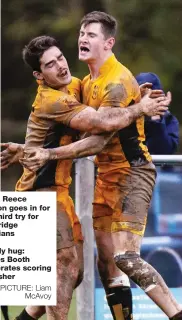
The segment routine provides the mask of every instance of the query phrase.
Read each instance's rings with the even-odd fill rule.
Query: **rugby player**
[[[27,131],[25,144],[25,148],[34,147],[55,147],[59,145],[66,145],[77,139],[78,133],[74,130],[87,131],[91,133],[112,132],[128,125],[137,118],[144,114],[152,115],[163,113],[170,101],[170,96],[151,99],[149,95],[136,105],[130,107],[126,110],[119,108],[105,110],[101,107],[98,112],[92,108],[78,102],[79,98],[80,81],[76,79],[72,79],[66,60],[61,51],[59,45],[54,38],[43,36],[34,39],[26,46],[23,52],[24,60],[33,68],[33,74],[39,83],[38,92],[34,102],[27,126]],[[83,268],[81,267],[82,251],[76,248],[76,244],[82,244],[82,235],[79,221],[74,211],[73,204],[68,192],[68,188],[71,181],[70,175],[71,161],[67,160],[63,161],[49,162],[42,168],[36,174],[24,168],[24,173],[17,183],[16,188],[17,191],[35,190],[40,191],[44,190],[57,192],[57,215],[58,225],[57,244],[58,290],[57,294],[58,300],[57,306],[47,307],[47,312],[48,318],[52,318],[66,319],[72,295],[73,290],[80,281]],[[93,153],[100,152],[108,140],[108,135],[104,136],[101,135],[88,138],[86,142],[91,141],[93,148]],[[102,142],[96,145],[96,141]]]
[[[159,306],[170,319],[182,319],[182,312],[180,306],[170,292],[164,281],[154,268],[140,257],[140,248],[146,225],[147,213],[155,183],[156,171],[144,142],[144,121],[143,116],[138,118],[126,128],[118,131],[112,138],[100,154],[95,158],[98,169],[93,207],[93,221],[98,251],[98,265],[101,278],[107,294],[108,301],[114,319],[132,319],[132,314],[129,285],[126,275],[145,291],[148,296]],[[123,110],[127,110],[133,104],[140,101],[140,92],[135,80],[129,70],[117,61],[112,51],[115,41],[117,22],[112,16],[102,12],[93,12],[88,14],[82,19],[79,40],[79,59],[87,63],[91,73],[82,81],[83,103],[96,109],[108,111],[108,107],[119,107]],[[61,152],[60,159],[70,158],[72,149],[72,156],[82,156],[76,147],[70,145]],[[57,149],[55,157],[59,158]],[[28,164],[25,159],[24,165]],[[123,296],[127,297],[125,302]],[[81,147],[76,141],[77,146]]]

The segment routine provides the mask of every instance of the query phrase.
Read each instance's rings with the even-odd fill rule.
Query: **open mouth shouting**
[[[83,52],[89,52],[90,50],[85,46],[80,46],[80,51]]]
[[[60,78],[61,76],[63,78],[68,76],[68,70],[67,69],[63,69],[65,70],[61,70],[63,71],[58,74]]]
[[[79,48],[79,52],[80,56],[83,56],[90,52],[89,48],[85,46],[81,45]]]

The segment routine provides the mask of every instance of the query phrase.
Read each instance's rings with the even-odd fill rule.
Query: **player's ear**
[[[104,49],[107,50],[112,50],[113,47],[115,43],[115,38],[111,37],[107,39],[105,43]]]
[[[42,73],[37,71],[33,71],[33,76],[38,80],[43,80],[44,79]]]

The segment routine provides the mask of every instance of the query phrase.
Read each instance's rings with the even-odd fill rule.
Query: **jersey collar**
[[[114,54],[112,54],[104,63],[100,68],[99,71],[100,75],[104,74],[110,71],[113,66],[117,61],[117,60]]]

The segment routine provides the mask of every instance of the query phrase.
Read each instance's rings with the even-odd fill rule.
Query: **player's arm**
[[[140,102],[126,108],[114,107],[116,108],[108,107],[106,108],[100,107],[98,111],[96,111],[92,108],[88,107],[83,110],[75,115],[70,121],[69,125],[73,128],[81,131],[85,131],[89,132],[93,134],[97,134],[103,132],[108,132],[117,131],[124,128],[128,126],[138,118],[144,115],[152,116],[155,115],[163,115],[167,109],[171,101],[171,94],[169,91],[166,96],[161,96],[153,99],[151,96],[152,91],[151,90],[140,100]]]
[[[2,150],[0,156],[1,166],[1,170],[7,169],[10,165],[14,163],[19,162],[20,158],[22,158],[24,149],[24,145],[23,144],[19,144],[10,142],[6,143],[1,143],[0,145]]]
[[[68,145],[52,149],[34,148],[30,148],[24,151],[24,158],[20,160],[21,164],[30,170],[35,172],[41,167],[49,160],[60,160],[67,159],[80,158],[96,154],[102,151],[102,150],[112,137],[116,133],[107,133],[105,134],[97,135],[93,135]]]
[[[146,83],[142,84],[139,86],[140,90],[141,97],[142,97],[146,94],[148,93],[148,89],[151,89],[153,85],[153,84],[149,82],[144,82]],[[157,89],[153,90],[152,89],[151,96],[153,98],[157,98],[155,97],[163,96],[164,94],[163,90]]]

